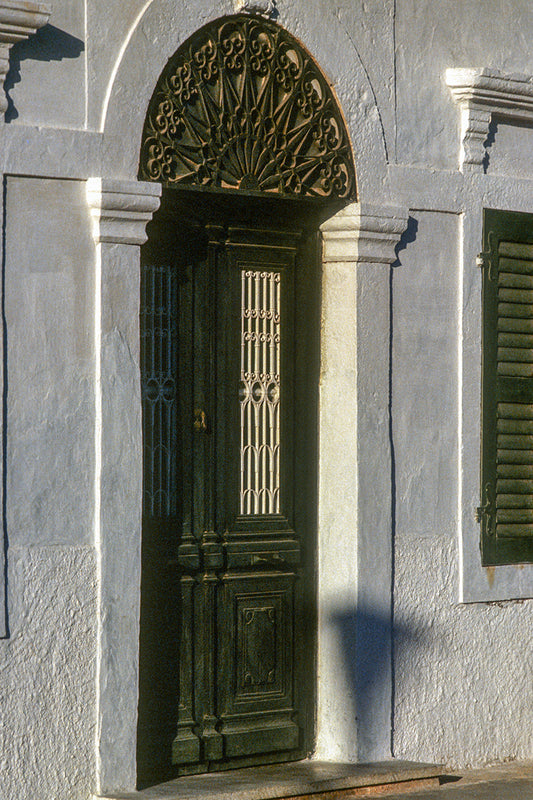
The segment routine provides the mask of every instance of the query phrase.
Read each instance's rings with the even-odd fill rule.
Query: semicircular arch
[[[138,175],[139,149],[147,111],[155,87],[168,62],[184,43],[204,25],[220,17],[220,5],[208,0],[196,0],[194,10],[187,4],[177,4],[172,0],[152,0],[130,32],[121,52],[110,82],[102,115],[103,150],[102,167],[105,176],[133,179]],[[282,20],[283,28],[291,34],[290,22],[293,16],[298,39],[303,42],[335,90],[352,144],[356,166],[359,197],[374,201],[386,198],[387,172],[386,147],[378,110],[368,77],[351,41],[335,16],[328,13],[318,34],[314,27],[306,24],[306,13],[303,7],[300,14],[294,2]]]
[[[356,200],[356,183],[351,144],[337,100],[317,64],[301,44],[276,23],[254,16],[238,14],[209,22],[183,44],[166,65],[150,101],[142,138],[139,178],[169,185],[249,190],[278,195],[306,196],[351,201]]]

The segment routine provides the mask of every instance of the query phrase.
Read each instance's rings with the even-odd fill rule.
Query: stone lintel
[[[5,78],[9,69],[9,51],[12,45],[28,38],[47,23],[51,13],[51,5],[29,0],[0,0],[0,113],[4,115],[8,104],[3,88]]]
[[[392,206],[354,203],[346,207],[320,226],[323,238],[323,262],[359,262],[392,264],[396,258],[395,247],[407,226],[408,218],[408,209]]]
[[[87,198],[93,223],[93,237],[96,243],[118,243],[134,245],[141,245],[147,240],[146,226],[159,206],[162,187],[157,183],[134,181],[110,180],[99,178],[90,178],[87,182]]]
[[[455,68],[446,70],[445,80],[454,100],[461,110],[461,143],[460,168],[464,171],[482,171],[486,153],[485,146],[489,131],[490,124],[494,116],[510,121],[533,123],[533,77],[520,74],[512,74],[506,75],[497,70],[484,68]]]

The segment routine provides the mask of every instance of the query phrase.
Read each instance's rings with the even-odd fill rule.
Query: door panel
[[[304,583],[303,543],[294,518],[295,460],[293,429],[295,382],[295,277],[299,236],[287,231],[205,225],[188,228],[185,224],[171,234],[152,236],[153,245],[143,249],[143,339],[142,356],[145,462],[144,549],[151,561],[143,566],[146,575],[169,574],[165,587],[143,596],[141,663],[141,684],[150,685],[151,706],[139,722],[140,740],[164,718],[159,705],[167,705],[167,718],[176,708],[172,737],[167,723],[159,729],[160,757],[181,774],[305,756],[307,711],[301,677],[310,673],[305,647],[313,643],[302,623],[309,596]],[[169,641],[145,632],[160,625],[162,591],[173,593],[167,608],[173,635]],[[163,678],[157,650],[165,662],[173,662],[169,677]]]
[[[225,516],[224,528],[232,533],[245,532],[278,532],[291,530],[293,490],[292,443],[292,411],[294,386],[293,309],[293,292],[295,259],[298,242],[294,236],[277,232],[263,232],[231,228],[225,245],[227,282],[231,288],[231,296],[225,308],[225,329],[230,332],[223,357],[227,377],[225,427],[231,443],[231,457],[227,459],[224,478],[225,500],[224,504]],[[269,467],[276,467],[269,475]]]
[[[294,749],[299,745],[299,729],[294,720],[293,676],[294,602],[295,575],[279,575],[272,573],[247,573],[224,577],[219,599],[220,641],[220,659],[219,708],[226,755],[234,756]]]

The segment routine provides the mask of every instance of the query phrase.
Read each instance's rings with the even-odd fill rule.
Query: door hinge
[[[491,486],[489,482],[485,486],[482,501],[484,500],[484,504],[477,508],[476,507],[475,516],[476,522],[481,523],[482,532],[486,535],[493,535],[495,522],[493,507],[491,501]]]
[[[495,264],[495,258],[494,254],[490,251],[481,251],[476,258],[476,266],[481,269],[485,270],[485,274],[489,280],[493,281],[496,277],[494,268]]]
[[[483,252],[482,252],[477,255],[476,260],[476,266],[481,269],[482,269],[488,265],[490,256],[489,253]]]

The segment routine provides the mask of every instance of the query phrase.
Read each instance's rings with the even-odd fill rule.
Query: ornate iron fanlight
[[[243,14],[219,20],[202,28],[183,45],[169,62],[162,74],[150,103],[145,124],[139,177],[169,185],[198,186],[260,191],[283,194],[352,200],[355,196],[355,175],[350,142],[343,119],[330,87],[311,57],[294,38],[273,22]]]

